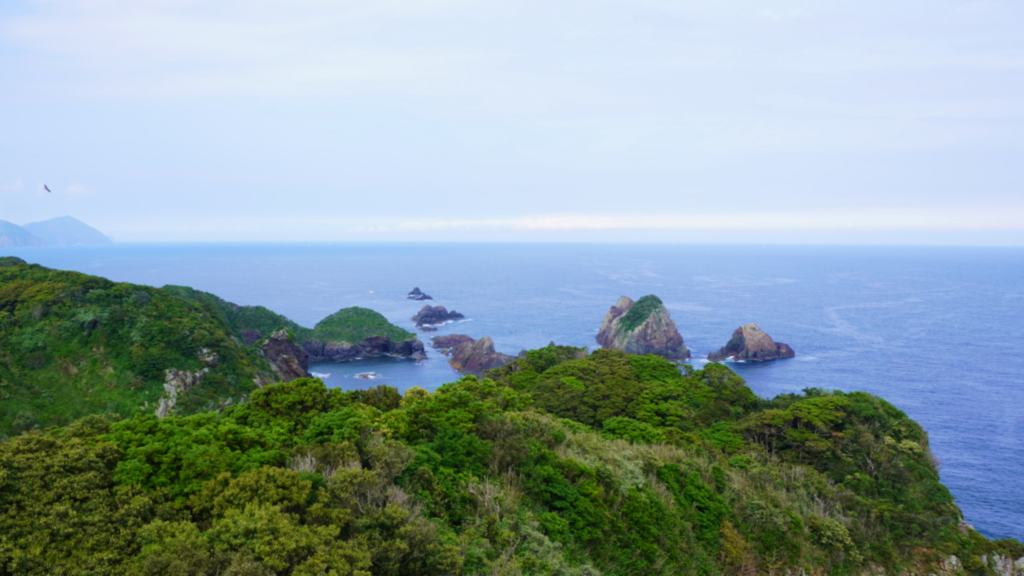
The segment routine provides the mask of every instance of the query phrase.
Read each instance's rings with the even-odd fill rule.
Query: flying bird
[[[48,193],[52,193],[52,192],[48,187],[48,186],[44,184],[44,188]]]

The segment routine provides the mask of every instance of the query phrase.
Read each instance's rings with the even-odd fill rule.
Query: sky
[[[361,240],[754,242],[1024,245],[1024,2],[1010,1],[658,0],[375,0],[369,3],[340,0],[6,0],[0,4],[0,218],[20,224],[72,214],[120,241],[344,241]]]

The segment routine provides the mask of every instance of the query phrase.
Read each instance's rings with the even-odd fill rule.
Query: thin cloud
[[[458,230],[559,231],[635,230],[678,230],[683,231],[738,230],[902,230],[941,231],[1000,230],[1024,231],[1024,221],[1021,217],[1022,209],[1004,211],[979,212],[961,211],[939,211],[931,212],[909,211],[827,213],[711,213],[654,217],[638,216],[545,215],[508,219],[468,220],[422,220],[349,228],[347,232],[374,233]]]
[[[68,195],[81,197],[93,195],[95,192],[83,185],[78,183],[73,183],[65,189]]]
[[[20,191],[23,187],[23,182],[20,180],[14,180],[8,181],[0,182],[0,192],[7,193]]]

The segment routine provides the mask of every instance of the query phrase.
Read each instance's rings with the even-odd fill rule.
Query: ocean
[[[309,327],[340,308],[356,305],[376,309],[397,325],[414,330],[411,317],[424,304],[405,297],[416,286],[435,298],[427,302],[465,313],[466,320],[442,326],[438,332],[419,334],[426,345],[430,336],[458,333],[492,337],[499,351],[513,354],[550,343],[596,347],[595,336],[605,312],[621,296],[659,295],[671,313],[698,367],[742,324],[755,322],[776,340],[792,345],[796,358],[759,364],[730,364],[757,394],[768,397],[809,387],[866,391],[884,397],[926,427],[942,476],[971,525],[990,538],[1024,537],[1024,248],[780,246],[776,245],[643,245],[562,244],[296,243],[292,244],[121,244],[97,247],[4,250],[34,263],[154,286],[177,283],[208,291],[239,304],[263,305]],[[427,361],[373,360],[310,367],[330,386],[351,389],[386,383],[403,390],[414,385],[430,389],[458,378],[440,354],[429,348]],[[376,371],[378,380],[356,379],[355,374]]]

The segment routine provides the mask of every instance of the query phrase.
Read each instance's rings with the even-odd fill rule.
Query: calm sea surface
[[[147,285],[181,284],[212,292],[239,304],[262,304],[308,327],[339,308],[356,305],[375,309],[400,326],[414,330],[410,318],[423,304],[404,299],[415,285],[434,297],[433,302],[464,313],[468,319],[420,336],[464,333],[474,337],[492,336],[498,350],[512,354],[549,343],[596,347],[594,339],[603,315],[620,295],[658,294],[670,311],[698,365],[741,324],[755,322],[774,338],[792,345],[798,357],[764,364],[731,364],[758,394],[768,397],[809,387],[866,391],[883,396],[925,426],[941,466],[941,474],[971,524],[987,536],[1024,539],[1024,248],[969,248],[506,244],[118,244],[107,248],[5,249],[31,262]],[[428,361],[373,361],[312,367],[331,387],[356,388],[384,382],[403,389],[416,385],[430,389],[457,378],[441,355],[428,348]],[[355,379],[355,373],[380,372],[380,380]]]

